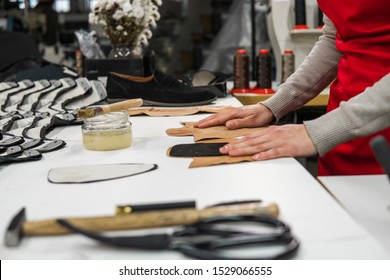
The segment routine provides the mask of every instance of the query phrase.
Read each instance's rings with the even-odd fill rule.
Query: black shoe
[[[208,104],[217,99],[217,97],[211,92],[206,89],[196,89],[185,83],[178,81],[171,77],[156,71],[154,74],[148,77],[139,77],[116,73],[114,72],[109,73],[107,83],[107,89],[108,99],[109,103],[129,99],[139,98],[143,99],[144,105],[167,106],[195,106]]]
[[[227,86],[227,80],[232,79],[233,75],[226,74],[222,73],[205,70],[202,70],[195,73],[192,77],[189,82],[193,88],[200,89],[206,88],[219,98],[226,97],[228,93]]]

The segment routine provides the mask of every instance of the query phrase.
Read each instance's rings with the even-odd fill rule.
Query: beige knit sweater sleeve
[[[335,146],[344,142],[355,138],[372,134],[390,126],[390,74],[389,73],[371,87],[367,88],[364,92],[346,102],[342,102],[338,108],[314,120],[303,122],[320,156],[324,155],[328,151]],[[341,54],[335,47],[335,39],[336,29],[330,20],[324,16],[324,24],[323,34],[310,53],[296,71],[285,83],[281,85],[277,93],[272,97],[262,103],[270,109],[278,121],[286,113],[300,108],[307,102],[316,96],[327,86],[333,81],[337,74],[337,67]]]
[[[279,86],[278,91],[273,96],[262,103],[272,111],[276,119],[278,120],[287,113],[300,108],[306,103],[317,95],[325,88],[336,78],[338,63],[341,57],[341,53],[335,48],[335,41],[336,31],[332,22],[326,17],[324,17],[324,23],[323,34],[315,45],[312,50],[295,72],[295,73],[288,78],[286,82]]]

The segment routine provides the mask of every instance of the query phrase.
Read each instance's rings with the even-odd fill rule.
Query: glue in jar
[[[132,143],[132,125],[129,119],[128,113],[125,110],[120,112],[113,112],[92,118],[87,118],[82,126],[82,133],[83,143],[86,149],[91,150],[100,151],[115,150],[130,147]]]

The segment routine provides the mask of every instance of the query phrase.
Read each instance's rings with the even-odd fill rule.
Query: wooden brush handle
[[[105,114],[112,112],[116,112],[124,110],[126,111],[128,109],[142,106],[143,102],[143,100],[139,98],[137,99],[132,99],[124,101],[111,104],[107,105],[100,106],[103,111],[104,115]]]
[[[190,208],[184,209],[157,211],[150,211],[130,214],[128,215],[118,215],[105,217],[85,218],[66,218],[66,220],[76,226],[86,230],[101,232],[102,231],[109,231],[139,229],[165,227],[191,224],[206,218],[216,216],[234,214],[254,215],[255,214],[266,214],[276,217],[279,213],[277,205],[273,203],[266,205],[263,203],[254,202],[256,203],[247,203],[207,208],[202,210],[198,210]],[[26,236],[36,236],[53,235],[70,234],[69,230],[58,224],[53,218],[52,220],[47,220],[27,222],[23,223],[22,233]]]

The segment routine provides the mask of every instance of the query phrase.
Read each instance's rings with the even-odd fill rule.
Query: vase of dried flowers
[[[133,58],[142,58],[143,55],[142,48],[133,46],[134,45],[118,44],[113,44],[110,52],[108,56],[108,58],[114,59]]]
[[[89,23],[102,25],[106,35],[110,38],[112,46],[112,50],[109,57],[116,58],[141,57],[143,47],[148,45],[149,41],[152,37],[152,28],[156,27],[156,22],[161,18],[157,8],[162,5],[162,0],[99,0],[93,10],[89,15]]]

